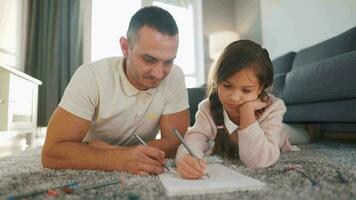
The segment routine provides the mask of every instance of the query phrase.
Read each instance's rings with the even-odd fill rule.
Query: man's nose
[[[163,78],[165,74],[164,69],[162,64],[158,64],[156,67],[155,65],[151,72],[151,76],[152,76],[156,79],[160,80],[163,79]]]

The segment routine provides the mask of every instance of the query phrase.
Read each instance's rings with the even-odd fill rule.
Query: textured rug
[[[165,195],[165,190],[158,176],[146,176],[142,177],[119,172],[110,172],[91,170],[55,170],[43,169],[40,162],[40,149],[29,150],[12,156],[0,159],[0,199],[7,199],[11,196],[32,192],[26,199],[120,199],[232,199],[327,199],[356,199],[356,144],[345,144],[326,142],[321,142],[299,146],[303,151],[282,154],[278,162],[269,168],[254,170],[244,167],[240,161],[223,161],[217,157],[208,157],[208,162],[219,162],[238,171],[243,174],[257,179],[266,183],[266,187],[262,190],[207,194],[203,195],[192,195],[169,197]],[[80,185],[74,190],[59,190],[44,192],[50,188],[56,188],[74,182]],[[120,180],[124,183],[94,188],[87,184],[103,183],[112,180]],[[173,165],[174,161],[170,160],[169,165]]]

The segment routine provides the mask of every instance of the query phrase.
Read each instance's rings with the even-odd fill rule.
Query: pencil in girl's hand
[[[200,160],[193,152],[190,148],[184,141],[184,140],[180,134],[177,129],[173,128],[173,132],[183,145],[186,148],[190,155],[198,160]],[[208,173],[205,174],[209,179],[210,177]]]

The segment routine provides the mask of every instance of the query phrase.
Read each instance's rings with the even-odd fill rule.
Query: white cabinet
[[[0,64],[0,137],[6,135],[27,134],[26,137],[29,141],[28,142],[31,146],[31,138],[34,137],[37,126],[37,118],[38,96],[38,88],[42,83],[42,82],[30,76],[11,67],[4,64]]]

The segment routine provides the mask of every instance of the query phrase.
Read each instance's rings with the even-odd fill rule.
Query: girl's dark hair
[[[208,96],[211,104],[210,109],[215,123],[217,127],[223,127],[217,129],[217,134],[215,138],[215,143],[213,153],[215,154],[219,154],[230,159],[235,158],[238,154],[238,146],[230,138],[224,123],[223,106],[220,101],[218,95],[217,86],[241,70],[248,68],[253,70],[259,82],[260,87],[262,88],[261,93],[259,96],[265,103],[269,98],[266,91],[273,83],[273,70],[272,63],[269,57],[268,51],[255,42],[248,40],[238,40],[228,45],[218,59],[213,65],[209,73],[208,84]]]

